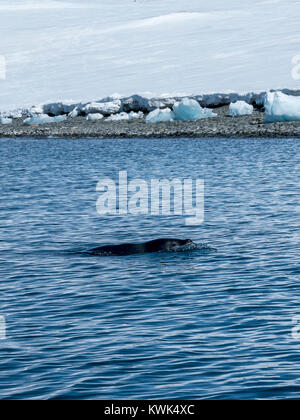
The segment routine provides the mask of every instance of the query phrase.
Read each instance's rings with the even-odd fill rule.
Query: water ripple
[[[6,317],[7,339],[0,341],[0,399],[142,399],[168,398],[197,399],[291,399],[300,397],[300,341],[292,337],[293,317],[299,315],[299,158],[299,141],[290,139],[276,140],[173,139],[169,140],[0,140],[1,175],[5,182],[1,184],[1,205],[0,220],[3,227],[0,242],[0,314]],[[101,219],[95,211],[97,180],[104,176],[117,177],[117,171],[128,168],[130,178],[175,177],[204,177],[206,182],[206,222],[199,227],[186,227],[180,218],[148,217]],[[83,251],[107,243],[141,242],[158,237],[189,237],[202,246],[191,252],[138,255],[120,258],[87,256]]]

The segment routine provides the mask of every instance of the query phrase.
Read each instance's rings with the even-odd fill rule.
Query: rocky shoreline
[[[11,125],[0,125],[0,138],[45,138],[49,137],[58,138],[145,138],[188,137],[193,138],[216,137],[245,138],[245,137],[268,138],[300,137],[300,122],[264,123],[265,115],[263,111],[256,109],[251,116],[234,117],[230,117],[228,106],[223,106],[215,110],[219,117],[194,121],[184,122],[180,121],[152,124],[146,124],[145,120],[141,119],[129,121],[120,121],[110,122],[102,120],[98,121],[88,121],[83,117],[69,118],[64,122],[33,126],[24,125],[24,118],[16,118]]]

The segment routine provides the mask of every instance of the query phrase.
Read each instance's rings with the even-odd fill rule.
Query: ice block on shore
[[[271,92],[267,93],[265,101],[265,107],[266,117],[265,122],[268,123],[281,122],[285,122],[300,121],[300,98],[284,94],[284,93],[278,91],[276,92]]]
[[[229,109],[230,116],[235,117],[235,116],[239,116],[252,115],[254,110],[254,107],[244,101],[238,101],[234,103],[231,103]]]
[[[173,111],[175,115],[175,119],[181,121],[193,121],[208,118],[216,117],[217,115],[211,109],[203,108],[200,105],[196,100],[186,98],[181,101],[176,103],[173,107]]]
[[[166,108],[164,109],[157,109],[148,114],[148,115],[146,118],[146,122],[149,123],[169,122],[175,120],[175,116],[174,112],[172,112],[170,108]]]

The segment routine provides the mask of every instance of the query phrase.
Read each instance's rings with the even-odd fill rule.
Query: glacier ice
[[[129,113],[123,112],[118,114],[114,114],[107,118],[106,117],[106,121],[115,121],[128,120],[126,121],[140,119],[144,117],[143,111],[142,113],[141,111],[137,112],[132,111]]]
[[[100,113],[105,116],[108,116],[112,114],[118,114],[121,108],[121,101],[119,100],[115,100],[111,102],[93,102],[88,104],[83,108],[83,112],[87,114],[98,113]]]
[[[61,115],[63,116],[59,116],[53,117],[53,122],[55,123],[59,123],[67,120],[67,116],[65,115]]]
[[[116,121],[127,120],[128,122],[129,118],[129,114],[128,114],[124,112],[118,114],[114,114],[108,117],[105,121],[109,122],[110,121]]]
[[[22,118],[24,113],[26,114],[26,110],[24,109],[14,109],[16,110],[4,111],[0,112],[0,117],[11,119],[13,119]]]
[[[45,114],[40,114],[35,116],[27,118],[24,120],[24,124],[29,125],[34,125],[45,124],[53,122],[53,118]]]
[[[129,116],[129,120],[142,119],[144,117],[144,113],[142,111],[136,112],[132,111],[128,114]]]
[[[146,122],[149,123],[154,123],[165,122],[174,121],[175,119],[175,115],[173,111],[169,108],[164,108],[166,109],[157,109],[148,114],[146,118]]]
[[[34,116],[39,115],[37,114],[41,114],[45,113],[43,111],[43,107],[41,106],[32,106],[28,111],[28,115],[33,117]]]
[[[104,118],[102,114],[97,113],[95,114],[88,114],[86,118],[87,121],[98,121]]]
[[[80,112],[78,107],[75,108],[67,115],[71,118],[75,118],[79,115],[79,111]]]
[[[0,120],[0,125],[7,125],[12,124],[12,119],[10,118],[1,117]]]
[[[64,121],[67,120],[67,116],[63,115],[62,116],[50,117],[48,115],[44,114],[40,114],[32,117],[30,117],[24,120],[24,124],[29,125],[39,125],[53,123],[59,123]]]
[[[139,95],[132,95],[132,96],[122,99],[122,110],[126,112],[130,112],[131,111],[136,112],[141,111],[145,112],[149,112],[156,108],[156,107],[152,108],[149,104],[149,100],[146,98]]]
[[[237,116],[252,115],[254,110],[254,107],[244,101],[238,101],[234,103],[231,103],[229,109],[230,116],[234,117]]]
[[[176,103],[176,99],[168,96],[166,97],[152,98],[154,97],[146,97],[138,95],[132,95],[132,96],[121,99],[122,105],[122,110],[126,112],[134,111],[135,113],[140,111],[145,113],[149,113],[159,108],[165,108],[169,107],[170,108]]]
[[[205,118],[209,118],[218,116],[211,110],[206,108],[202,108],[196,100],[186,98],[181,101],[176,103],[173,107],[174,112],[176,120],[183,121],[190,121],[199,120]]]
[[[279,122],[300,121],[300,98],[292,96],[287,95],[279,91],[275,92],[271,92],[267,93],[265,100],[265,107],[266,117],[265,122],[270,123],[275,122]]]
[[[68,114],[73,111],[73,109],[79,104],[75,104],[71,101],[64,101],[66,102],[61,102],[44,104],[43,107],[43,114],[46,114],[56,116],[60,116],[66,114]]]
[[[0,111],[0,117],[10,118],[33,117],[39,114],[45,114],[49,116],[56,116],[67,115],[71,118],[75,118],[79,115],[87,115],[91,113],[99,113],[106,117],[124,112],[129,113],[129,119],[141,118],[146,114],[157,109],[173,108],[178,109],[178,104],[191,103],[197,108],[196,115],[200,114],[201,118],[207,118],[215,115],[209,108],[233,104],[242,101],[248,104],[251,103],[260,107],[264,106],[266,102],[266,92],[255,93],[254,92],[239,94],[240,93],[209,94],[197,95],[186,97],[163,95],[159,97],[143,97],[138,95],[134,95],[126,98],[120,98],[116,95],[91,102],[82,103],[82,102],[75,103],[70,101],[51,103],[25,108],[18,108],[14,110],[4,110]],[[280,92],[291,97],[300,97],[300,90],[284,89],[276,92]]]

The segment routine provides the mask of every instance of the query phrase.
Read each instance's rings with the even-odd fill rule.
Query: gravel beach
[[[151,124],[146,124],[144,119],[129,121],[107,122],[103,120],[97,121],[86,121],[85,117],[68,118],[68,120],[60,123],[55,123],[36,126],[28,126],[23,123],[24,118],[14,119],[12,125],[0,125],[0,138],[43,138],[47,137],[62,138],[153,138],[176,137],[189,137],[193,138],[208,137],[257,137],[270,138],[293,137],[300,137],[300,122],[278,123],[264,124],[265,115],[262,111],[256,110],[251,116],[235,117],[229,117],[229,106],[223,106],[215,110],[219,117],[188,122],[174,122]]]

